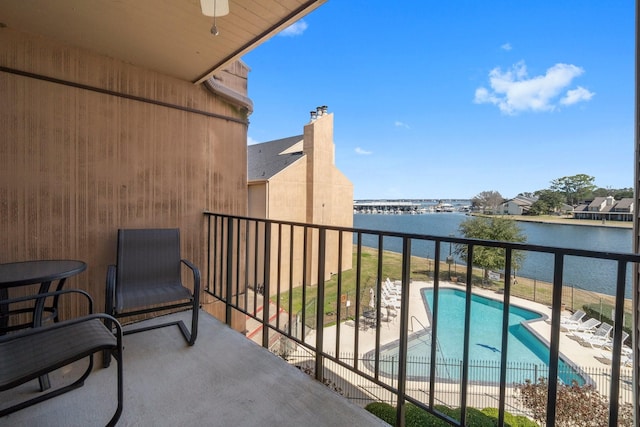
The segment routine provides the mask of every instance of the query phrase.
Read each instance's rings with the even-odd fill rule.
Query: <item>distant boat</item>
[[[454,206],[452,204],[448,203],[440,203],[435,206],[435,212],[454,212],[455,210]]]

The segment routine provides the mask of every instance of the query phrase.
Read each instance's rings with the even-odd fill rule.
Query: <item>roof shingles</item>
[[[305,154],[301,151],[286,151],[303,140],[303,134],[295,136],[267,142],[258,144],[249,145],[247,150],[248,156],[247,160],[248,168],[248,182],[257,181],[269,179],[299,159]]]

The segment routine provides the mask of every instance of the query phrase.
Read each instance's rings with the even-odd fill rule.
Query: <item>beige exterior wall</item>
[[[177,227],[181,229],[183,255],[204,269],[206,244],[204,210],[241,215],[247,214],[246,147],[247,127],[245,113],[215,96],[202,86],[173,78],[79,49],[4,28],[0,30],[0,65],[8,70],[0,71],[0,244],[0,262],[58,258],[81,259],[89,265],[87,271],[67,282],[67,286],[85,289],[94,297],[98,309],[104,305],[104,285],[107,266],[116,260],[116,229],[139,227]],[[234,85],[246,89],[246,67],[239,66],[231,71],[240,73]],[[25,71],[36,76],[19,75]]]
[[[325,114],[304,127],[303,157],[293,164],[269,179],[262,189],[267,193],[266,200],[265,218],[285,221],[346,227],[353,227],[353,184],[335,167],[333,135],[333,114]],[[290,241],[291,231],[289,227],[282,227],[280,231],[272,229],[271,254],[271,293],[275,293],[278,283],[284,291],[289,286],[297,287],[304,283],[317,285],[318,231],[309,231],[307,238],[307,268],[303,268],[304,237],[302,228],[295,228],[293,234],[293,252]],[[338,233],[329,231],[327,235],[327,249],[325,255],[325,279],[338,272],[339,243]],[[343,235],[342,250],[342,270],[352,269],[352,234],[348,233]],[[257,196],[249,200],[250,211],[258,213],[259,209],[252,206],[254,201],[259,202]],[[293,271],[290,270],[291,252],[293,257]],[[260,273],[263,266],[258,266]],[[278,231],[282,235],[278,239]]]
[[[307,157],[307,222],[316,224],[349,227],[353,227],[353,184],[335,167],[335,146],[333,142],[333,121],[334,115],[330,113],[321,116],[304,127],[304,151]],[[328,232],[326,237],[327,243],[325,273],[325,278],[329,280],[331,273],[338,273],[338,232]],[[342,270],[349,270],[352,265],[352,238],[351,234],[343,236]],[[314,261],[317,257],[317,244],[309,243],[307,250],[309,256],[307,269],[310,275],[311,283],[317,283],[317,265]]]

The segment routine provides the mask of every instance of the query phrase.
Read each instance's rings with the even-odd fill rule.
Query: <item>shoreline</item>
[[[566,216],[554,216],[550,215],[538,216],[510,215],[493,215],[470,213],[469,216],[492,218],[504,218],[522,222],[529,222],[545,224],[570,225],[609,228],[633,229],[633,222],[627,221],[610,221],[596,220],[576,219]]]

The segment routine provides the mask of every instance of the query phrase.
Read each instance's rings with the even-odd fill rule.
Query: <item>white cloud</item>
[[[361,155],[371,155],[372,153],[371,151],[367,151],[359,147],[356,147],[355,149],[355,153]]]
[[[572,105],[578,102],[587,101],[594,95],[589,91],[581,87],[571,90],[566,90],[573,80],[584,73],[583,69],[574,65],[559,63],[549,68],[544,75],[529,77],[527,71],[525,63],[521,61],[504,72],[499,68],[494,68],[489,74],[490,89],[483,87],[476,89],[474,102],[479,104],[484,103],[490,103],[495,105],[505,114],[512,115],[525,111],[541,112],[555,110],[558,102],[562,105]],[[564,93],[564,97],[558,101],[558,97]]]
[[[259,143],[259,141],[255,140],[249,136],[247,138],[247,145],[251,145]]]
[[[279,33],[280,36],[291,37],[302,35],[308,27],[308,24],[304,20],[300,20],[291,25]]]
[[[394,126],[398,127],[407,128],[405,129],[410,129],[409,125],[403,122],[395,120],[397,121],[394,122]]]
[[[576,89],[567,91],[566,95],[559,102],[564,105],[572,105],[579,102],[584,101],[588,101],[596,94],[580,86]]]
[[[501,44],[501,49],[506,50],[504,51],[508,51],[512,50],[512,47],[510,43],[506,43],[502,45]]]

